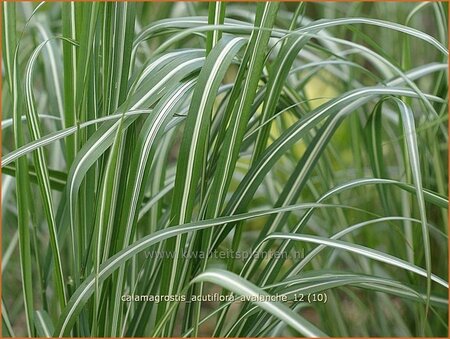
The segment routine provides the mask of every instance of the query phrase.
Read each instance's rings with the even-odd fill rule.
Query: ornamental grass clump
[[[2,81],[2,336],[57,337],[189,337],[410,336],[445,337],[448,332],[448,47],[448,3],[381,3],[71,2],[58,3],[4,2],[2,6]]]

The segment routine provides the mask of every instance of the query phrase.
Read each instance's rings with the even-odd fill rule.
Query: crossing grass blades
[[[69,2],[59,3],[3,2],[2,7],[3,54],[2,75],[2,319],[3,336],[147,337],[390,336],[446,336],[448,332],[448,174],[447,4],[438,2],[418,3],[321,3]],[[175,296],[155,302],[133,301],[136,296]],[[192,296],[221,295],[223,301],[200,302]]]

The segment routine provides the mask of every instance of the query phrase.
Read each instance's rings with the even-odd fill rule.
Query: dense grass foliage
[[[2,91],[2,318],[3,336],[159,337],[182,336],[252,337],[277,336],[448,336],[448,167],[447,3],[111,3],[24,3],[3,2],[2,9],[3,38]],[[200,301],[193,296],[215,296],[216,301]]]

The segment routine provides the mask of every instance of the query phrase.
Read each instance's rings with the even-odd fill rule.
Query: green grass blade
[[[40,337],[44,337],[48,338],[52,337],[52,334],[54,330],[52,322],[50,317],[47,312],[46,312],[42,310],[39,310],[35,312],[36,318],[36,327],[37,333]]]
[[[49,177],[45,155],[42,149],[39,149],[34,152],[34,161],[37,179],[45,211],[50,238],[50,242],[54,260],[54,273],[55,289],[58,295],[59,304],[62,310],[66,303],[66,296],[60,251],[60,246],[57,237],[55,215]],[[25,95],[27,120],[30,134],[33,140],[37,140],[41,138],[41,133],[34,101],[32,86],[33,74],[33,70],[37,57],[47,41],[45,41],[37,47],[32,54],[25,70]]]
[[[26,321],[27,334],[32,337],[34,333],[34,326],[32,276],[32,263],[30,245],[30,234],[29,229],[30,225],[29,184],[27,162],[25,158],[21,158],[16,163],[16,189],[18,214],[19,246],[21,273],[23,298],[24,302]],[[21,118],[22,100],[20,96],[20,86],[18,58],[18,51],[19,43],[16,37],[16,4],[12,3],[2,3],[3,15],[2,21],[5,40],[5,48],[2,53],[6,56],[7,63],[6,76],[11,87],[9,89],[12,97],[13,109],[13,118],[14,140],[16,148],[21,147],[24,143],[24,137]]]
[[[242,296],[256,299],[270,296],[249,282],[235,274],[227,271],[216,269],[210,269],[200,274],[192,281],[193,283],[203,281],[210,282],[221,286]],[[254,303],[266,311],[272,314],[296,330],[303,335],[309,337],[324,337],[328,336],[310,323],[298,315],[285,305],[280,302],[256,301]]]

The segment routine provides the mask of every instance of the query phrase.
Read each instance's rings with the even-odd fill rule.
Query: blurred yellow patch
[[[310,79],[305,87],[305,92],[308,99],[311,100],[310,106],[314,109],[330,100],[332,98],[336,97],[339,93],[334,85],[335,83],[335,78],[325,71],[319,71],[318,74]]]
[[[317,75],[311,78],[307,83],[305,87],[305,93],[308,100],[310,100],[310,107],[314,109],[325,103],[338,95],[339,92],[336,89],[334,85],[335,80],[327,71],[319,71]],[[294,146],[292,150],[294,155],[299,158],[302,155],[306,148],[306,143],[302,140]],[[288,111],[280,116],[283,120],[286,126],[290,126],[298,120]],[[281,135],[280,123],[272,123],[271,128],[271,135],[274,140]]]

